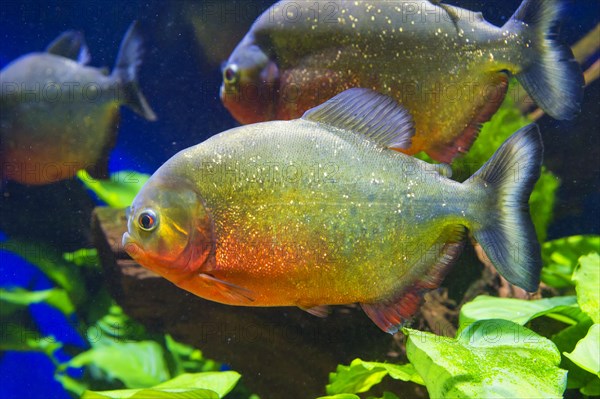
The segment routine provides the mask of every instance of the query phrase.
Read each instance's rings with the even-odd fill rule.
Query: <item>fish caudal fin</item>
[[[546,113],[558,120],[569,120],[574,118],[580,111],[585,83],[581,69],[574,57],[570,47],[557,41],[555,37],[554,29],[560,14],[562,1],[558,0],[525,0],[507,24],[510,30],[533,30],[528,35],[531,39],[535,53],[531,56],[521,72],[516,75],[517,79],[527,92]]]
[[[479,222],[471,227],[471,233],[489,260],[506,280],[530,292],[536,291],[539,285],[541,265],[541,256],[540,247],[530,215],[528,201],[534,186],[540,175],[543,152],[543,146],[539,130],[534,123],[521,129],[511,136],[497,151],[488,162],[465,183],[477,190],[483,190],[491,201],[478,218]]]
[[[118,79],[121,85],[121,89],[124,93],[124,103],[141,116],[150,121],[155,121],[157,118],[140,89],[137,81],[138,72],[141,65],[141,57],[143,52],[142,45],[142,40],[137,23],[135,20],[130,26],[122,41],[113,72],[113,76]]]

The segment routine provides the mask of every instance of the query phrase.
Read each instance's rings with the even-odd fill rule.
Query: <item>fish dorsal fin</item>
[[[66,31],[59,36],[46,48],[46,52],[55,55],[71,59],[83,65],[89,63],[91,57],[82,33],[77,31]]]
[[[303,115],[303,119],[325,124],[341,129],[359,134],[382,146],[397,149],[408,149],[411,144],[411,139],[415,132],[412,118],[408,111],[396,103],[392,98],[369,89],[361,88],[352,88],[339,94],[322,104],[309,110]]]
[[[413,267],[422,270],[421,274],[410,284],[386,300],[373,303],[360,303],[365,312],[380,329],[391,334],[397,333],[418,310],[423,301],[424,293],[439,287],[443,279],[462,251],[464,244],[465,228],[461,226],[452,226],[439,237],[437,242],[423,255]]]

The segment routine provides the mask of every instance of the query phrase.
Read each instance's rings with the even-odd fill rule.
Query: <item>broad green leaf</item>
[[[358,393],[368,391],[372,386],[380,383],[383,378],[387,375],[394,379],[406,381],[412,381],[423,385],[423,382],[411,364],[397,365],[388,363],[372,362],[366,362],[360,359],[354,359],[349,366],[338,365],[336,373],[330,373],[330,383],[326,388],[327,394],[350,393]]]
[[[164,360],[164,354],[161,346],[152,340],[133,343],[114,343],[106,345],[99,345],[74,357],[68,364],[69,367],[78,368],[92,365],[100,369],[111,378],[119,379],[129,388],[145,388],[154,386],[169,378],[167,367]]]
[[[408,336],[407,347],[407,356],[425,382],[429,395],[433,398],[489,398],[498,397],[533,398],[561,398],[566,386],[566,371],[559,368],[560,355],[553,343],[549,340],[520,325],[507,320],[496,319],[479,321],[466,328],[455,340],[416,330],[403,329]]]
[[[196,388],[209,389],[216,392],[219,396],[223,397],[233,389],[240,378],[240,374],[234,371],[224,371],[220,372],[207,372],[191,374],[183,374],[159,385],[155,387],[163,389]]]
[[[74,307],[70,299],[65,290],[57,288],[37,291],[30,291],[20,288],[14,288],[10,290],[4,289],[0,289],[0,302],[6,302],[14,305],[27,306],[35,304],[45,303],[59,310],[66,315],[71,315],[74,311]]]
[[[594,324],[589,330],[586,336],[577,343],[574,350],[570,353],[564,353],[565,356],[583,369],[600,377],[600,324]]]
[[[338,394],[325,396],[323,396],[316,399],[360,399],[360,397],[354,394],[344,393],[340,393],[342,394]]]
[[[149,389],[129,390],[107,391],[102,391],[98,392],[94,391],[86,391],[80,399],[166,399],[218,399],[222,398],[212,390],[191,388],[192,389]]]
[[[120,171],[111,175],[109,180],[104,181],[92,178],[86,171],[82,170],[77,172],[77,176],[89,190],[93,191],[101,200],[111,207],[118,208],[124,208],[130,205],[139,191],[149,178],[151,176],[132,171]]]
[[[573,351],[576,345],[587,333],[593,322],[584,312],[580,311],[582,316],[580,321],[575,325],[565,328],[551,337],[551,339],[555,344],[561,353]],[[562,357],[560,368],[568,370],[568,374],[567,389],[572,389],[585,387],[595,376],[579,367],[566,357]]]
[[[572,236],[551,241],[544,243],[542,247],[542,252],[543,266],[541,276],[542,281],[546,284],[556,288],[568,288],[574,285],[571,278],[580,257],[591,253],[600,251],[600,236],[588,235],[580,235],[578,236]]]
[[[81,399],[129,398],[138,399],[156,398],[185,399],[218,399],[223,397],[233,389],[241,376],[237,372],[229,371],[225,372],[211,372],[191,374],[184,374],[149,389],[135,389],[97,392],[87,391]]]
[[[579,258],[579,264],[575,270],[572,278],[576,285],[577,300],[582,310],[590,316],[595,323],[600,323],[600,255],[596,253],[588,255]]]
[[[577,301],[575,296],[556,297],[530,301],[511,298],[503,298],[487,296],[477,296],[473,301],[464,304],[461,310],[459,322],[460,331],[477,320],[492,319],[502,319],[509,320],[522,325],[526,324],[531,319],[546,315],[552,317],[552,313],[556,313],[558,318],[570,324],[575,324],[578,320],[572,320],[566,316],[560,316],[560,313],[571,310],[576,312],[578,309]]]

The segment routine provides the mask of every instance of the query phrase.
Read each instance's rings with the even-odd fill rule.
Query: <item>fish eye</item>
[[[238,68],[236,64],[229,64],[223,71],[223,79],[225,83],[230,84],[235,84],[238,80],[239,76],[238,72],[239,72]]]
[[[138,223],[141,229],[145,231],[152,231],[157,227],[158,223],[158,218],[155,212],[151,210],[146,210],[139,215],[138,219]]]

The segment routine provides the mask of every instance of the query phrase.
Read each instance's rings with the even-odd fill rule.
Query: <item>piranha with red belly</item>
[[[238,121],[245,124],[265,121],[298,118],[307,110],[351,87],[369,88],[391,96],[411,113],[415,121],[416,133],[411,148],[403,151],[411,155],[423,151],[439,162],[451,162],[455,156],[467,151],[478,134],[481,125],[495,113],[505,95],[509,75],[513,75],[542,109],[556,119],[572,119],[580,109],[584,82],[582,73],[569,48],[556,40],[554,30],[562,4],[560,0],[525,0],[504,26],[497,27],[484,20],[481,14],[436,1],[394,0],[285,0],[277,3],[259,17],[224,65],[221,98],[225,106]]]
[[[479,243],[492,263],[507,280],[529,291],[537,290],[541,265],[540,249],[529,214],[528,199],[540,172],[542,153],[541,137],[535,124],[524,128],[508,139],[488,162],[464,184],[450,180],[445,169],[392,150],[387,147],[408,148],[414,131],[409,114],[390,98],[367,89],[349,89],[294,121],[274,121],[234,128],[175,155],[156,171],[133,201],[123,242],[124,248],[137,262],[200,297],[231,305],[254,306],[296,306],[314,312],[317,306],[359,302],[372,320],[383,330],[393,334],[418,309],[423,293],[438,286],[461,251],[468,234]]]

